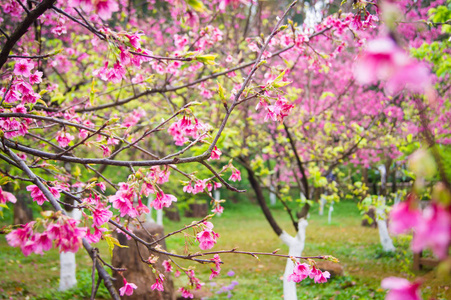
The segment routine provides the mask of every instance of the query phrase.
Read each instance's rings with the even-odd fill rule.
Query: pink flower
[[[34,239],[34,252],[37,254],[43,254],[43,251],[47,251],[51,249],[52,247],[53,241],[48,235],[45,231],[44,233],[40,234],[35,234]]]
[[[193,188],[192,192],[193,194],[197,194],[203,192],[205,190],[206,186],[206,182],[203,180],[197,180],[196,183]]]
[[[16,203],[17,201],[16,197],[12,194],[8,192],[2,190],[1,186],[0,189],[0,204],[5,204],[7,202]]]
[[[211,269],[211,273],[209,279],[211,280],[219,275],[221,270],[220,265],[221,267],[221,262],[222,262],[219,255],[217,254],[215,254],[213,259],[211,260],[215,263],[216,271],[215,269]]]
[[[294,105],[289,103],[285,98],[281,97],[279,97],[279,99],[272,105],[266,106],[267,111],[267,115],[266,115],[264,120],[267,121],[268,119],[272,119],[274,121],[278,121],[282,122],[284,118],[288,115],[294,106]],[[262,103],[261,105],[262,99],[257,106],[262,105]]]
[[[429,71],[425,67],[409,57],[405,51],[398,46],[392,38],[388,37],[384,37],[370,41],[364,54],[361,58],[354,71],[356,79],[362,84],[368,84],[380,80],[384,80],[388,81],[386,86],[388,93],[393,93],[405,88],[415,92],[422,92],[430,86]]]
[[[385,289],[390,289],[385,299],[388,300],[421,300],[420,292],[418,288],[421,285],[417,282],[411,283],[407,279],[394,277],[389,277],[384,279],[383,279],[381,283],[381,287]]]
[[[315,283],[323,283],[327,282],[327,279],[330,278],[330,273],[327,271],[323,272],[315,267],[314,265],[313,267],[310,274],[309,275],[310,278],[313,278]]]
[[[191,186],[191,181],[189,184],[183,187],[183,191],[186,193],[192,193],[193,189],[192,184]]]
[[[109,207],[111,206],[109,206],[105,208],[95,209],[92,211],[93,223],[95,226],[99,227],[109,221],[109,219],[113,216],[113,212],[109,210]]]
[[[217,213],[223,213],[224,209],[219,203],[218,205],[216,205],[214,209],[213,208],[212,212]]]
[[[29,77],[31,74],[31,70],[32,70],[34,66],[33,62],[26,59],[21,59],[16,62],[14,70],[14,74],[19,76],[20,75],[25,77]]]
[[[68,145],[74,138],[71,134],[64,131],[60,131],[58,134],[56,139],[60,146],[60,147],[64,148],[68,146]]]
[[[229,179],[229,180],[234,182],[239,181],[241,181],[241,174],[239,170],[235,168],[232,169],[232,174]]]
[[[113,12],[115,12],[119,10],[119,8],[118,4],[116,0],[98,0],[94,2],[94,3],[96,11],[100,18],[104,19],[105,20],[111,18]]]
[[[27,191],[29,191],[31,194],[32,199],[38,203],[38,205],[42,205],[45,201],[49,201],[48,200],[44,195],[40,189],[35,185],[31,185],[26,187]],[[50,191],[56,199],[59,199],[60,198],[60,194],[58,190],[56,188],[52,187],[49,188]]]
[[[164,271],[169,273],[173,271],[173,268],[169,260],[164,260],[162,264],[165,269],[166,270]]]
[[[163,208],[164,207],[169,207],[172,203],[173,202],[177,202],[177,198],[175,196],[168,194],[163,193],[165,192],[158,192],[156,195],[156,197],[152,203],[151,202],[151,206],[155,209],[159,210]]]
[[[30,84],[32,84],[32,85],[37,83],[41,83],[42,81],[43,72],[37,71],[34,72],[34,73],[30,75],[29,80]]]
[[[136,208],[137,212],[138,210],[139,215],[144,214],[149,214],[150,212],[149,208],[145,205],[142,203],[141,199],[138,199],[138,206]]]
[[[182,287],[178,290],[182,293],[182,297],[185,298],[189,298],[193,299],[194,295],[189,291],[186,288]]]
[[[87,227],[76,227],[80,222],[79,220],[75,220],[68,217],[66,217],[57,223],[50,224],[47,228],[48,234],[50,238],[55,240],[55,244],[59,249],[60,253],[63,252],[71,252],[76,253],[82,245],[82,238],[86,236],[87,231]]]
[[[151,287],[152,290],[164,291],[164,284],[163,286],[164,279],[164,275],[160,274],[159,273],[159,277],[157,277],[156,281]]]
[[[6,239],[9,245],[13,247],[20,247],[25,244],[26,241],[29,240],[33,233],[33,227],[35,223],[34,221],[32,222],[25,224],[27,225],[22,225],[22,227],[11,231],[10,233],[6,235]]]
[[[100,145],[100,146],[102,150],[103,157],[109,157],[111,154],[111,150],[108,146],[102,145]]]
[[[138,216],[138,212],[133,206],[133,202],[135,197],[135,193],[133,189],[128,185],[124,183],[120,183],[120,188],[114,196],[110,196],[109,202],[113,203],[113,208],[120,210],[120,216],[123,217],[126,215],[128,215],[133,218]]]
[[[287,277],[287,281],[292,281],[298,283],[300,282],[309,276],[311,272],[310,266],[308,264],[302,263],[304,264],[297,263],[292,274]]]
[[[132,35],[127,34],[125,35],[129,40],[130,44],[136,49],[140,49],[141,48],[140,39],[140,34],[136,33],[134,34],[130,34]]]
[[[211,153],[211,155],[210,159],[215,160],[213,159],[219,160],[222,153],[219,149],[215,146]]]
[[[211,230],[207,230],[209,229],[199,232],[196,236],[196,238],[199,242],[200,243],[199,246],[202,250],[206,250],[210,249],[216,244],[216,240],[219,235]]]
[[[390,231],[395,234],[402,234],[407,232],[411,229],[417,226],[421,218],[421,214],[419,210],[413,207],[414,195],[408,195],[406,201],[401,202],[394,206],[390,213],[390,224],[389,222]]]
[[[100,241],[102,237],[102,233],[107,230],[106,228],[93,226],[94,228],[94,233],[91,233],[90,230],[87,230],[87,233],[85,237],[89,243],[96,243]]]
[[[106,186],[104,182],[100,182],[95,185],[98,186],[102,192],[105,192],[106,188]]]
[[[449,245],[451,238],[451,208],[446,209],[439,204],[433,203],[424,210],[423,215],[416,229],[412,242],[412,250],[415,252],[419,252],[429,246],[440,259],[443,259],[447,257]]]
[[[123,287],[119,289],[120,295],[121,296],[128,295],[126,296],[130,296],[133,294],[134,290],[134,289],[137,289],[137,286],[133,283],[128,283],[126,279],[124,277],[123,282],[124,280],[124,285]]]

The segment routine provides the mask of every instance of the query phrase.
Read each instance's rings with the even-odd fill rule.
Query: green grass
[[[307,237],[304,255],[333,255],[339,259],[345,270],[345,276],[331,280],[324,284],[314,284],[308,279],[298,285],[298,299],[384,299],[385,292],[380,287],[380,281],[387,276],[397,276],[404,277],[409,276],[412,256],[408,249],[409,237],[394,240],[398,252],[389,255],[382,252],[377,229],[360,227],[360,214],[353,202],[342,202],[335,205],[331,224],[327,224],[327,215],[318,216],[317,207],[313,207],[307,229]],[[90,259],[82,250],[76,255],[79,266],[79,287],[75,290],[62,294],[55,290],[58,285],[59,269],[58,254],[54,249],[43,256],[35,255],[24,257],[18,249],[8,247],[3,236],[0,240],[0,285],[0,298],[25,299],[26,295],[31,299],[80,299],[87,298],[90,291]],[[222,259],[224,263],[220,277],[212,284],[208,279],[209,267],[188,262],[181,262],[183,266],[194,265],[197,273],[206,284],[204,288],[211,293],[209,299],[227,299],[228,293],[216,294],[220,287],[230,285],[233,279],[239,283],[231,292],[233,299],[282,299],[283,294],[281,276],[287,260],[273,257],[262,257],[258,260],[250,256],[223,254]],[[286,253],[288,249],[273,232],[264,218],[259,207],[252,203],[228,205],[223,216],[214,218],[215,229],[220,235],[217,245],[213,249],[231,249],[250,250],[269,252],[280,249],[279,253]],[[451,299],[450,284],[437,279],[434,272],[418,274],[424,277],[423,292],[424,299]],[[279,223],[288,233],[295,234],[290,221],[282,207],[276,206],[273,212]],[[168,250],[183,254],[185,238],[182,233],[167,240]],[[190,223],[195,219],[183,218],[180,223],[166,222],[164,231],[169,232]],[[177,288],[185,284],[187,279],[182,277],[175,280]],[[100,243],[99,247],[105,258],[108,254],[104,244]],[[108,298],[105,289],[98,296]],[[235,276],[226,276],[227,272],[233,270]],[[193,246],[191,251],[195,252],[199,250],[197,246]]]

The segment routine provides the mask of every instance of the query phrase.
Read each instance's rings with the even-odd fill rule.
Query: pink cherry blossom
[[[305,279],[306,278],[311,274],[311,270],[309,265],[304,263],[303,264],[297,263],[294,269],[293,274],[289,275],[287,278],[288,281],[292,281],[298,283]]]
[[[87,230],[86,236],[85,237],[89,243],[97,243],[101,240],[102,236],[102,233],[109,230],[103,227],[99,227],[93,226],[94,230],[94,231],[92,234],[90,230]]]
[[[127,215],[133,218],[138,216],[138,212],[133,206],[133,202],[135,197],[135,193],[134,189],[125,183],[121,183],[119,189],[114,196],[110,196],[109,200],[113,205],[114,208],[120,210],[120,216],[123,217]]]
[[[35,223],[36,222],[32,221],[21,227],[11,231],[10,233],[6,235],[6,239],[9,245],[13,247],[20,247],[25,244],[26,241],[30,238],[33,233],[33,227]]]
[[[409,195],[405,201],[399,203],[393,207],[390,213],[390,221],[389,225],[390,231],[394,234],[402,234],[407,232],[411,229],[416,227],[420,221],[421,215],[419,210],[413,207],[414,195]]]
[[[214,159],[219,160],[222,153],[219,149],[215,146],[211,153],[211,155],[210,159],[214,160],[216,160]]]
[[[31,192],[31,196],[33,201],[35,201],[40,205],[42,205],[45,201],[49,201],[48,200],[44,195],[40,189],[35,185],[31,185],[26,187],[27,191]],[[49,189],[53,196],[57,199],[61,198],[60,197],[60,194],[58,190],[59,189],[53,188],[55,187],[50,187]]]
[[[164,279],[164,275],[160,274],[159,274],[156,280],[156,281],[151,287],[152,290],[164,291],[164,284],[163,286]]]
[[[151,202],[151,206],[155,209],[159,210],[163,208],[164,207],[169,207],[172,203],[173,202],[177,202],[177,198],[174,196],[170,194],[166,194],[163,192],[157,192],[156,197],[152,203]]]
[[[421,300],[420,292],[418,288],[419,288],[420,284],[418,282],[412,283],[407,280],[408,279],[393,277],[389,277],[382,280],[381,287],[385,289],[391,290],[387,293],[386,300]]]
[[[21,59],[17,61],[14,68],[14,74],[19,76],[28,77],[31,75],[31,71],[34,67],[34,65],[32,61],[25,59]]]
[[[108,206],[104,208],[95,209],[92,211],[93,223],[95,226],[99,227],[107,222],[113,216],[113,212],[109,210],[109,207],[111,206]]]
[[[105,20],[111,18],[113,12],[115,12],[119,10],[119,8],[118,4],[116,0],[97,0],[94,2],[94,6],[99,17]]]
[[[168,272],[169,273],[173,271],[173,268],[169,260],[164,260],[162,264],[165,270],[165,272]]]
[[[182,297],[185,298],[186,298],[189,299],[187,298],[193,299],[194,297],[194,296],[190,291],[183,287],[182,287],[178,290],[182,293]]]
[[[41,83],[42,81],[43,72],[39,71],[35,71],[34,73],[30,75],[29,80],[30,84],[32,84],[32,85],[37,83]]]
[[[314,282],[317,283],[323,283],[327,282],[327,279],[330,278],[330,273],[327,271],[323,272],[315,267],[314,265],[309,275],[310,278],[314,279]]]
[[[119,289],[120,295],[121,296],[125,296],[123,295],[131,296],[133,293],[135,288],[136,290],[137,288],[137,286],[133,283],[128,283],[126,279],[125,278],[123,279],[124,285],[124,286]]]
[[[366,50],[355,68],[355,78],[362,84],[368,84],[380,80],[384,80],[388,81],[386,87],[388,92],[392,94],[404,88],[406,88],[414,92],[422,92],[429,88],[430,84],[429,73],[428,69],[416,61],[410,58],[404,50],[400,48],[392,38],[388,37],[382,37],[369,42]]]
[[[219,204],[217,204],[213,210],[212,211],[212,212],[217,213],[223,213],[224,209],[224,207],[223,207]]]
[[[435,255],[442,259],[447,257],[449,246],[449,242],[451,239],[451,208],[444,208],[439,204],[433,203],[424,210],[423,215],[418,224],[412,241],[412,250],[415,252],[419,252],[428,247],[432,249]]]
[[[48,251],[52,248],[53,242],[53,241],[45,231],[44,233],[40,234],[35,234],[34,237],[34,249],[33,249],[36,254],[40,254],[43,255],[43,251]]]
[[[56,139],[60,146],[64,148],[68,146],[68,145],[74,138],[71,134],[64,131],[61,131],[57,134],[57,138]]]
[[[206,229],[200,232],[196,235],[196,239],[200,242],[199,247],[203,250],[207,250],[212,248],[216,244],[216,240],[219,236],[218,234],[211,230]]]
[[[149,208],[145,205],[142,203],[141,199],[138,199],[138,206],[136,208],[137,212],[138,210],[139,215],[144,214],[149,214],[150,212]]]
[[[238,169],[234,168],[232,170],[232,174],[229,179],[229,180],[234,182],[239,181],[241,181],[241,173]]]
[[[0,204],[4,204],[8,202],[15,203],[17,202],[17,200],[15,196],[13,194],[2,190],[1,186],[0,189]]]

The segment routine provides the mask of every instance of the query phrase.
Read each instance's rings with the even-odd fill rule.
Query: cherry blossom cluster
[[[311,266],[303,262],[302,264],[297,262],[294,268],[294,270],[292,274],[288,276],[287,280],[292,281],[298,283],[305,279],[309,277],[314,280],[315,283],[323,283],[327,282],[327,279],[330,278],[330,273],[327,271],[323,272],[315,267],[316,266],[309,267]]]
[[[451,205],[446,206],[439,202],[435,201],[422,211],[419,209],[417,200],[414,194],[409,194],[406,200],[394,206],[390,214],[390,230],[395,234],[403,234],[414,230],[413,238],[411,247],[414,252],[420,252],[428,247],[441,259],[445,259],[448,255],[448,251],[451,240]]]
[[[119,10],[119,6],[117,1],[113,0],[72,0],[68,1],[68,6],[75,8],[81,8],[88,12],[94,11],[99,17],[105,20],[111,18],[113,13]]]
[[[16,203],[17,201],[17,199],[12,193],[4,191],[3,190],[0,186],[0,204],[5,204],[9,202],[12,203]]]
[[[199,247],[203,250],[207,250],[213,248],[217,241],[216,241],[219,236],[219,234],[215,233],[213,230],[214,225],[210,222],[204,222],[198,225],[204,229],[197,233],[196,238],[196,239],[199,243]]]
[[[218,182],[209,182],[205,179],[206,180],[196,180],[194,184],[194,186],[192,181],[191,181],[186,185],[183,187],[183,191],[187,193],[192,193],[193,195],[204,192],[207,190],[210,192],[214,190],[218,189],[222,187],[222,184]]]
[[[85,227],[78,227],[79,221],[68,217],[59,213],[47,212],[43,214],[46,218],[43,220],[39,219],[26,224],[19,228],[13,230],[5,236],[9,245],[13,247],[20,247],[24,255],[27,256],[33,253],[40,254],[51,249],[54,241],[55,243],[55,247],[59,249],[60,252],[77,252],[82,245],[82,238],[86,236],[87,228]],[[42,232],[37,231],[40,227],[44,228]]]
[[[168,129],[168,133],[172,136],[174,140],[176,145],[181,146],[188,142],[190,137],[196,140],[202,134],[206,132],[212,128],[209,125],[202,122],[195,118],[193,119],[184,115],[183,118],[172,124]]]
[[[397,44],[391,37],[387,36],[375,39],[369,42],[365,51],[355,69],[355,75],[357,80],[363,84],[368,84],[380,80],[386,81],[386,88],[388,93],[393,94],[405,88],[413,92],[422,93],[431,88],[430,73],[428,69],[422,64],[413,59],[401,48]]]
[[[283,122],[284,118],[287,117],[294,106],[292,103],[288,102],[288,100],[281,96],[279,96],[277,100],[273,103],[275,104],[269,105],[268,103],[264,98],[260,98],[260,100],[256,107],[256,111],[257,110],[261,107],[266,111],[265,121],[271,120],[274,121]]]

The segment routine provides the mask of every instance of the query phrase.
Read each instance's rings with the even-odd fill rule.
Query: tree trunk
[[[123,274],[127,281],[136,284],[138,287],[134,292],[132,296],[125,296],[121,298],[129,300],[135,299],[138,300],[175,300],[175,292],[172,279],[170,274],[164,272],[163,261],[169,258],[163,255],[159,256],[157,262],[152,266],[165,276],[164,283],[164,292],[160,292],[156,290],[152,290],[151,287],[156,281],[156,277],[151,267],[141,261],[141,254],[145,260],[151,255],[146,247],[139,243],[139,251],[134,241],[126,238],[124,234],[120,233],[115,233],[121,245],[125,245],[129,248],[121,248],[116,246],[113,251],[112,266],[119,268],[126,268],[127,270]],[[149,242],[154,239],[147,234],[148,231],[153,236],[157,235],[160,237],[164,235],[163,227],[153,223],[146,222],[142,224],[145,228],[132,228],[133,232],[141,238]],[[117,272],[113,272],[113,275],[116,279],[114,283],[116,289],[120,289],[123,285],[123,281],[121,276]],[[164,241],[160,243],[163,249],[166,249]]]
[[[395,247],[394,246],[391,238],[388,231],[387,225],[386,214],[384,210],[378,207],[377,212],[377,222],[380,238],[381,243],[384,251],[387,252],[391,252],[395,251]]]
[[[376,211],[376,217],[380,238],[381,243],[384,251],[389,252],[396,251],[394,246],[391,238],[388,231],[386,211],[382,208],[378,208]],[[389,172],[389,170],[391,163],[391,159],[384,165],[378,166],[381,174],[381,201],[382,206],[385,206],[385,198],[387,193],[387,189],[386,185]]]
[[[270,205],[272,206],[276,205],[276,194],[273,192],[272,191],[274,188],[273,184],[272,186],[271,184],[269,197],[270,199]]]
[[[77,285],[76,274],[76,260],[75,253],[69,252],[64,253],[60,253],[60,280],[59,291],[65,291],[71,289]],[[71,209],[73,211],[67,212],[68,216],[76,220],[80,220],[82,215],[81,210],[77,209]]]
[[[208,204],[206,203],[191,203],[190,205],[189,203],[189,207],[185,212],[185,217],[189,217],[200,218],[205,217],[208,213]]]
[[[333,208],[333,201],[330,205],[328,215],[328,224],[331,224],[332,213],[334,209]]]
[[[33,221],[33,213],[31,208],[26,198],[21,194],[17,194],[17,201],[14,205],[14,212],[13,223],[14,225],[21,224],[25,224],[30,222]]]
[[[288,255],[293,256],[301,256],[305,245],[306,232],[306,228],[309,223],[304,219],[299,219],[298,226],[298,232],[295,237],[293,237],[284,231],[279,237],[289,248],[289,252]],[[294,269],[294,265],[291,259],[287,259],[285,270],[283,277],[283,290],[284,300],[297,300],[296,283],[292,281],[289,282],[287,279],[293,273]]]

